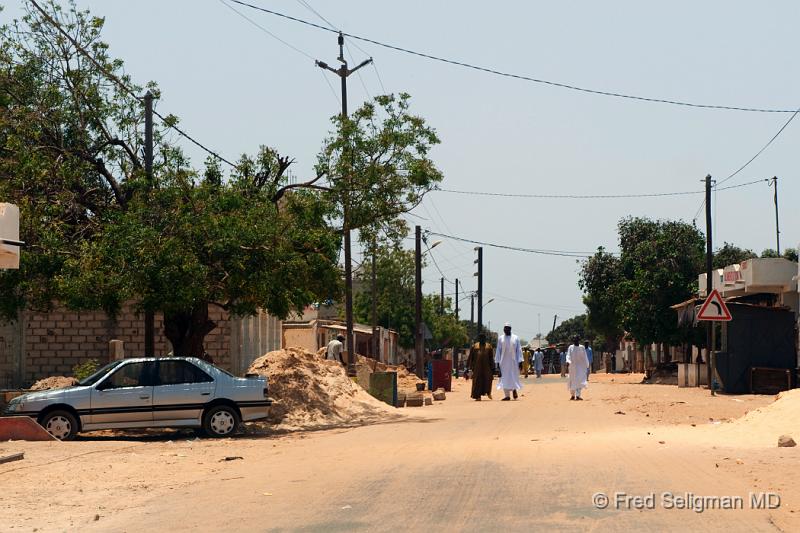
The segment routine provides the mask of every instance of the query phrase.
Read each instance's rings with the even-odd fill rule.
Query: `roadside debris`
[[[778,447],[794,447],[797,445],[796,443],[790,435],[781,435],[778,440]]]
[[[218,462],[221,462],[238,460],[243,460],[243,457],[241,456],[227,456],[225,457]]]
[[[29,391],[39,391],[63,388],[77,385],[77,381],[74,377],[58,376],[51,376],[53,377],[44,378],[36,382],[30,387]]]
[[[16,461],[25,459],[24,458],[24,453],[14,453],[16,454],[12,454],[5,456],[0,456],[0,464]]]
[[[616,415],[625,415],[627,414],[623,411],[619,410],[614,413]]]

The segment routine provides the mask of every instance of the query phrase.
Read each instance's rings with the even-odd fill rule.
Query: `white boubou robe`
[[[501,376],[496,389],[513,390],[518,390],[522,388],[519,378],[519,365],[523,360],[523,356],[520,342],[518,336],[514,334],[508,335],[503,334],[499,336],[498,341],[495,358],[495,363],[499,365]]]
[[[566,361],[569,365],[569,369],[568,390],[574,391],[588,387],[587,378],[587,373],[589,366],[588,358],[584,346],[580,345],[577,346],[573,344],[569,346],[567,354]]]

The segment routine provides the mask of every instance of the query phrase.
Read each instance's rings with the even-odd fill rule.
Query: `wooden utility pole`
[[[417,225],[415,229],[415,331],[415,372],[418,377],[424,378],[424,343],[422,319],[422,290],[421,267],[422,247],[421,226]]]
[[[477,307],[478,311],[477,324],[477,333],[479,336],[483,328],[483,248],[478,246],[475,250],[477,251],[477,257],[476,261],[478,269],[476,275],[478,279],[477,282],[477,301],[478,299]]]
[[[373,358],[379,361],[380,341],[378,337],[377,300],[377,263],[376,259],[377,247],[376,239],[374,237],[372,245],[372,265],[371,288],[372,297],[371,301],[372,343]]]
[[[774,198],[775,214],[776,236],[776,251],[779,256],[781,255],[780,240],[779,218],[778,199],[778,179],[775,175],[771,180],[774,187]]]
[[[154,152],[153,127],[153,94],[149,91],[144,95],[145,113],[145,169],[147,186],[152,188],[154,184],[153,173],[153,156]],[[155,357],[155,318],[153,310],[147,309],[144,312],[144,357]],[[200,358],[203,354],[191,354]]]
[[[346,326],[346,341],[349,363],[348,373],[355,375],[355,368],[356,358],[354,342],[353,325],[352,275],[351,237],[349,209],[350,211],[350,198],[352,182],[351,169],[347,176],[342,176],[347,184],[342,201],[343,205],[343,223],[345,275],[345,304]],[[332,72],[341,78],[341,108],[342,126],[345,127],[348,115],[347,102],[347,78],[359,69],[372,62],[371,58],[364,61],[354,68],[350,70],[343,54],[344,42],[344,35],[339,31],[338,39],[339,53],[338,60],[342,64],[337,70],[321,61],[315,61],[316,66]]]
[[[706,221],[706,298],[710,295],[713,289],[713,278],[712,274],[713,256],[712,227],[712,211],[711,198],[712,178],[710,174],[705,177],[705,199]],[[712,395],[715,395],[713,383],[715,360],[713,352],[714,348],[713,330],[714,324],[709,321],[706,326],[707,358],[707,374],[708,384]]]

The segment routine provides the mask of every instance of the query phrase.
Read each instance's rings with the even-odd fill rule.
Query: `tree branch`
[[[317,185],[316,184],[319,180],[326,176],[328,172],[321,172],[314,178],[306,182],[286,185],[280,189],[272,196],[272,201],[277,204],[288,190],[299,188],[305,188],[317,190],[328,191],[332,190],[328,187]]]

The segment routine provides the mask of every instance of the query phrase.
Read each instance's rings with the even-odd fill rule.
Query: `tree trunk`
[[[165,313],[164,322],[164,334],[173,346],[173,355],[181,357],[197,357],[213,363],[212,359],[204,350],[204,337],[216,328],[216,323],[208,318],[208,305],[204,303],[190,310],[176,313]]]

